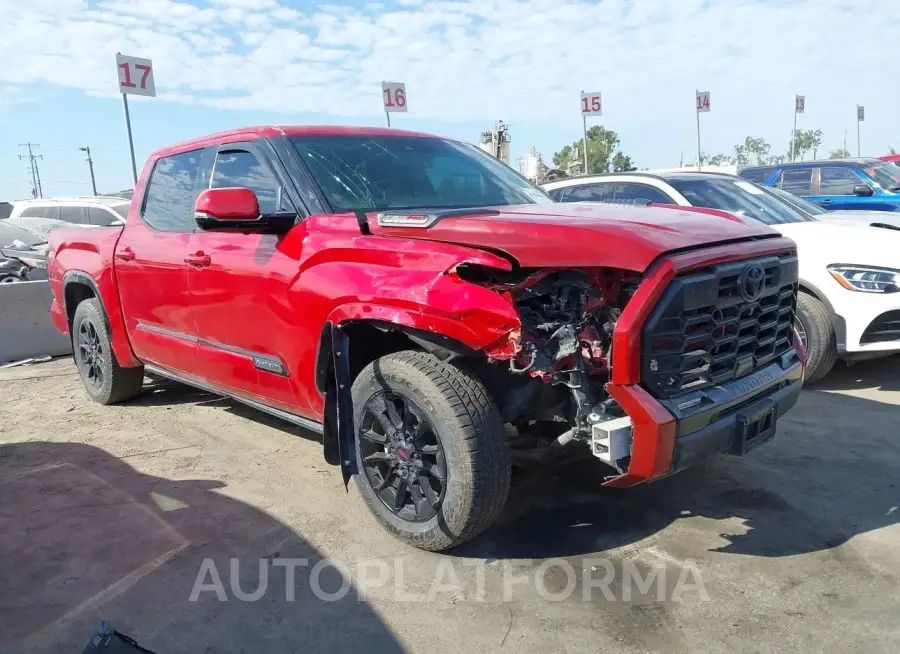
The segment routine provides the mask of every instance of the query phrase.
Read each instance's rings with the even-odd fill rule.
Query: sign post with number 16
[[[118,77],[119,91],[122,95],[132,169],[134,184],[137,185],[137,173],[127,95],[137,95],[151,97],[156,96],[152,62],[148,59],[127,56],[117,53],[116,58]]]
[[[408,112],[405,83],[388,82],[382,81],[382,93],[383,105],[387,120],[387,126],[391,127],[390,118],[390,113],[397,112]]]

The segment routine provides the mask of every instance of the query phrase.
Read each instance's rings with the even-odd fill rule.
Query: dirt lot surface
[[[516,486],[501,524],[486,535],[448,555],[428,554],[405,547],[384,533],[369,516],[352,485],[346,494],[337,472],[323,463],[318,439],[237,404],[173,384],[155,385],[127,406],[103,407],[88,402],[70,360],[0,370],[0,652],[80,652],[100,620],[108,620],[158,654],[181,652],[634,652],[900,652],[900,361],[893,359],[838,369],[825,383],[804,392],[798,407],[781,422],[777,440],[744,459],[730,458],[627,493],[600,490],[598,467],[580,464]],[[341,578],[328,559],[346,565],[354,586],[340,599]],[[306,567],[289,567],[290,560],[308,559]]]

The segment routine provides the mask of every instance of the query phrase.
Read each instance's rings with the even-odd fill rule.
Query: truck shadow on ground
[[[452,551],[455,556],[534,559],[591,554],[630,545],[659,532],[680,519],[698,516],[727,522],[711,551],[771,557],[782,557],[835,548],[857,535],[900,522],[900,444],[896,425],[900,423],[900,406],[819,390],[805,390],[795,408],[781,422],[776,440],[743,458],[725,456],[658,482],[626,490],[603,489],[599,486],[604,469],[585,459],[552,473],[540,483],[531,482],[513,488],[502,521],[482,537]]]
[[[103,619],[156,653],[230,651],[267,652],[308,651],[351,652],[402,652],[402,647],[366,602],[359,600],[354,588],[337,600],[342,581],[337,570],[325,563],[315,586],[309,573],[324,557],[303,538],[270,515],[217,491],[226,485],[214,480],[173,480],[144,474],[104,450],[85,444],[30,442],[0,446],[0,562],[0,626],[4,652],[80,652]],[[306,559],[307,565],[296,569],[294,583],[288,585],[285,570],[277,560]],[[208,568],[202,579],[206,589],[190,600],[203,565]],[[262,586],[261,597],[252,601],[236,593],[251,594]],[[223,593],[215,590],[217,574]]]

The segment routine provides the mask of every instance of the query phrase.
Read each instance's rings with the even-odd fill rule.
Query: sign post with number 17
[[[119,91],[122,95],[134,184],[137,185],[137,173],[127,95],[137,95],[149,97],[156,97],[152,63],[149,59],[127,56],[117,53],[116,58],[118,77]]]
[[[384,109],[387,119],[387,126],[390,127],[390,113],[397,112],[408,112],[406,91],[404,83],[388,82],[382,81],[382,96]]]

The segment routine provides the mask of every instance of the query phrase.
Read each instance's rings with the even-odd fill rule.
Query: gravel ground
[[[494,652],[671,652],[900,652],[900,445],[900,361],[892,359],[837,369],[825,382],[804,392],[799,404],[781,423],[777,440],[745,458],[725,458],[646,487],[618,492],[599,489],[597,465],[581,463],[517,482],[501,523],[484,536],[447,555],[428,554],[404,546],[382,532],[366,512],[353,486],[346,493],[338,473],[323,462],[317,438],[230,401],[173,384],[151,385],[137,401],[105,408],[88,402],[69,359],[0,371],[0,649],[4,652],[79,652],[102,619],[159,654],[182,652]],[[337,564],[344,565],[352,586],[344,586]]]

